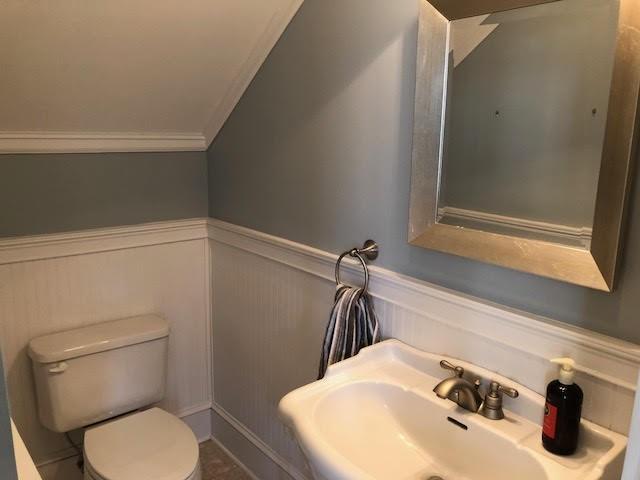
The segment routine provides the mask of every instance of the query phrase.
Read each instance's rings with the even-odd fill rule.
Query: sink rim
[[[491,378],[507,385],[513,385],[521,392],[521,398],[528,399],[540,413],[538,421],[515,413],[516,408],[504,408],[508,415],[517,416],[539,428],[545,398],[531,390],[499,375],[469,363],[416,349],[393,338],[362,350],[358,355],[335,365],[330,366],[324,378],[299,388],[284,396],[279,405],[279,412],[282,419],[293,431],[303,452],[314,466],[338,478],[375,478],[348,460],[347,456],[335,450],[323,436],[317,434],[314,425],[315,408],[331,393],[350,385],[363,382],[391,384],[404,390],[413,390],[399,380],[389,377],[375,377],[375,371],[386,362],[399,362],[414,369],[420,380],[431,378],[439,382],[445,375],[436,376],[417,368],[414,360],[433,363],[445,358],[461,365],[468,371],[485,379]],[[599,479],[606,466],[617,458],[626,448],[627,438],[583,419],[583,427],[588,433],[610,441],[610,448],[587,464],[592,467],[587,476],[581,475],[580,480]],[[492,422],[474,413],[462,411],[452,402],[428,396],[433,386],[422,381],[422,400],[441,406],[481,428],[489,428],[495,432]],[[521,440],[511,437],[501,432],[509,441],[514,442],[514,448],[527,448],[544,470],[561,468],[567,471],[571,470],[561,460],[544,451],[533,450]]]

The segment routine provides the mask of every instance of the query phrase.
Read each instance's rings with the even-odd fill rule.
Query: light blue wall
[[[382,252],[377,264],[389,269],[496,302],[640,343],[640,249],[632,247],[640,243],[640,197],[632,196],[631,224],[617,291],[611,295],[407,245],[407,233],[418,1],[412,0],[307,0],[253,82],[208,153],[209,161],[209,213],[214,217],[338,253],[371,237],[380,243]]]
[[[11,432],[10,420],[5,378],[3,368],[1,354],[0,355],[0,477],[4,480],[16,480],[16,471]]]
[[[195,217],[205,217],[207,213],[207,163],[205,152],[178,152],[171,153],[50,154],[46,155],[0,155],[0,237],[37,234]]]

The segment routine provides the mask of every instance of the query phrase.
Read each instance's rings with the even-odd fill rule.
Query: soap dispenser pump
[[[582,389],[574,382],[575,372],[575,362],[569,358],[551,359],[552,363],[560,365],[559,378],[548,384],[546,395],[545,412],[543,426],[542,440],[544,448],[550,452],[559,455],[571,455],[577,450],[583,395]]]

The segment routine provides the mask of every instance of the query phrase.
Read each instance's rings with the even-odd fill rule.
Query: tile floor
[[[200,444],[200,459],[202,470],[202,480],[251,480],[251,477],[239,466],[213,441],[209,440]]]
[[[239,466],[213,441],[209,440],[200,444],[200,457],[202,472],[202,480],[251,480],[251,477]],[[81,471],[76,467],[76,458],[74,457],[64,461],[54,463],[40,469],[43,480],[82,480],[83,476]]]

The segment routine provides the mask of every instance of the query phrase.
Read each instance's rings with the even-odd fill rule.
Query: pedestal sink
[[[583,420],[579,450],[571,457],[558,457],[547,452],[541,447],[540,428],[544,401],[541,396],[505,378],[467,363],[419,351],[395,340],[389,340],[363,350],[355,357],[330,367],[325,378],[291,392],[282,399],[279,406],[281,417],[292,430],[307,458],[314,476],[318,480],[412,479],[429,480],[618,480],[621,474],[627,438]],[[462,409],[452,402],[438,398],[431,390],[448,374],[438,366],[442,358],[462,366],[471,377],[483,379],[485,384],[491,379],[520,390],[519,399],[505,399],[505,419],[495,421]]]

